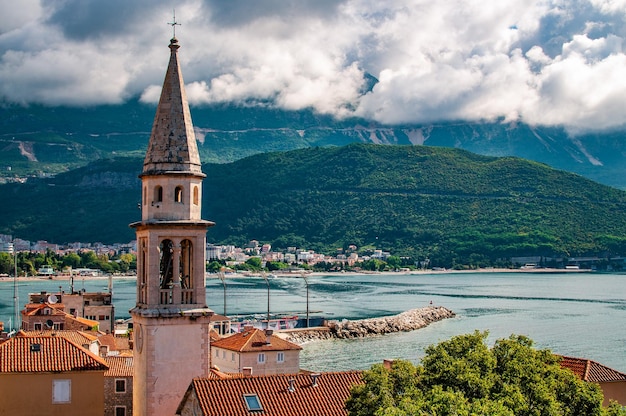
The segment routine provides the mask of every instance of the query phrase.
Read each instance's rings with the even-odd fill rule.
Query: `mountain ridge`
[[[203,217],[217,224],[208,231],[208,241],[242,246],[252,239],[283,248],[295,246],[329,253],[353,244],[359,247],[375,247],[414,258],[429,258],[446,267],[473,262],[489,265],[513,256],[626,255],[626,192],[535,162],[513,157],[503,158],[479,155],[459,149],[405,145],[350,144],[345,146],[320,147],[258,154],[227,164],[204,164]],[[50,178],[36,179],[23,184],[0,185],[0,196],[6,201],[33,201],[0,206],[0,232],[28,239],[44,239],[54,242],[126,242],[135,238],[128,224],[139,219],[141,157],[98,160],[84,167]]]
[[[227,163],[258,153],[289,150],[319,146],[343,146],[350,143],[405,144],[459,148],[490,156],[514,156],[545,163],[555,168],[570,171],[617,188],[626,189],[626,150],[625,131],[614,131],[572,136],[560,127],[529,126],[522,123],[485,122],[479,123],[453,122],[418,125],[385,126],[360,119],[335,120],[328,116],[316,114],[309,110],[288,112],[266,107],[242,107],[222,105],[191,107],[202,163]],[[150,133],[155,107],[134,100],[120,106],[101,106],[89,108],[0,107],[0,150],[0,180],[15,180],[19,177],[52,175],[85,165],[94,159],[121,156],[139,156],[144,155]]]

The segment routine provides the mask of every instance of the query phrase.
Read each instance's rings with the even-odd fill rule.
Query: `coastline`
[[[462,270],[447,269],[437,270],[428,269],[424,270],[392,271],[385,271],[381,272],[375,271],[362,271],[354,272],[350,271],[342,272],[285,272],[275,271],[271,273],[277,278],[300,278],[304,275],[308,277],[311,276],[330,276],[334,277],[341,276],[389,275],[429,275],[462,274],[485,273],[528,273],[537,274],[582,273],[590,273],[595,271],[591,269],[568,269],[546,268],[511,269],[507,268],[478,268],[480,269]],[[226,278],[238,278],[261,277],[261,274],[249,272],[247,273],[232,273],[226,274]],[[207,274],[207,278],[218,278],[217,274]]]
[[[385,275],[432,275],[486,273],[524,273],[539,274],[580,273],[590,273],[595,271],[591,269],[568,269],[546,268],[511,269],[507,268],[478,268],[480,269],[462,270],[447,269],[437,270],[430,270],[386,271],[380,272],[376,271],[340,272],[274,272],[271,274],[277,278],[300,278],[304,275],[309,276],[330,276],[334,277],[341,276]],[[36,276],[18,277],[17,281],[70,281],[70,275],[55,275],[50,277],[42,276]],[[111,276],[75,276],[74,281],[90,280],[127,279],[134,279],[137,275],[113,275]],[[241,278],[261,277],[260,273],[249,272],[244,273],[229,273],[224,276],[228,279]],[[217,274],[207,274],[207,279],[219,278]],[[15,278],[3,276],[0,281],[11,281]]]

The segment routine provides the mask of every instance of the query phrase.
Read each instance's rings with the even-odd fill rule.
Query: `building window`
[[[198,205],[199,203],[199,191],[198,186],[194,186],[193,191],[193,203],[194,205]]]
[[[183,203],[183,190],[182,186],[177,186],[175,189],[175,202],[179,203]]]
[[[115,392],[118,393],[125,393],[126,391],[126,380],[124,379],[116,379],[115,382]]]
[[[115,409],[115,416],[126,416],[126,407],[122,406],[116,406]]]
[[[52,403],[71,403],[71,380],[53,380],[52,393]]]
[[[147,202],[147,187],[144,186],[143,189],[143,204],[145,205]]]
[[[226,351],[224,351],[226,350],[222,351],[222,359],[225,359],[226,355]]]
[[[235,353],[233,353],[235,352],[231,353],[231,361],[233,361],[234,363],[235,359]]]
[[[40,323],[35,323],[34,326],[34,330],[41,330],[42,328],[42,324]]]
[[[284,352],[278,352],[277,355],[277,362],[280,363],[284,362]]]
[[[257,395],[255,394],[244,394],[244,398],[248,411],[262,411],[263,409],[261,405],[260,401]]]
[[[265,353],[259,353],[258,356],[258,363],[261,364],[265,363]]]
[[[219,358],[219,350],[217,349],[216,348],[215,353],[216,358]]]

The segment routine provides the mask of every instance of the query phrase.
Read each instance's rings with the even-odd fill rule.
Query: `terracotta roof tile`
[[[26,337],[15,337],[0,345],[0,372],[5,373],[59,372],[94,371],[105,371],[108,367],[104,360],[78,345],[62,337],[54,336],[46,336]]]
[[[223,315],[215,313],[211,318],[211,322],[215,322],[230,321],[230,318],[227,317]]]
[[[212,343],[212,346],[228,350],[241,352],[262,351],[274,351],[301,350],[302,347],[294,343],[285,340],[275,335],[270,335],[270,344],[266,344],[267,338],[264,330],[255,328],[250,330],[244,331],[216,341]]]
[[[603,382],[626,381],[626,374],[620,372],[591,360],[573,357],[561,356],[561,360],[560,364],[562,368],[570,369],[574,374],[584,381],[593,382]]]
[[[82,317],[76,317],[70,314],[66,314],[66,320],[74,320],[78,322],[91,328],[93,328],[99,325],[99,322]]]
[[[109,356],[104,358],[109,368],[104,374],[105,377],[133,377],[133,365],[134,361],[132,356]]]
[[[65,308],[63,304],[52,304],[44,303],[42,304],[38,303],[36,304],[26,304],[24,309],[21,312],[22,315],[29,316],[36,316],[43,315],[43,309],[50,309],[51,311],[50,315],[65,315],[64,308]]]
[[[306,374],[258,376],[229,379],[194,379],[190,387],[195,391],[204,416],[250,416],[252,412],[248,410],[243,394],[256,394],[263,410],[261,414],[265,416],[318,416],[343,415],[347,414],[344,405],[352,385],[362,383],[361,372],[352,372],[322,373],[317,376],[317,386],[312,385],[313,376]],[[293,391],[289,390],[290,380],[293,380]]]
[[[241,378],[245,376],[241,373],[228,373],[222,372],[214,368],[211,368],[210,370],[207,378],[212,379],[216,379],[237,378]]]
[[[74,330],[38,330],[24,331],[22,330],[18,332],[17,336],[33,337],[42,336],[57,336],[65,338],[78,345],[82,346],[86,344],[90,344],[98,339],[97,335],[86,332]]]
[[[220,339],[221,339],[221,337],[217,330],[213,329],[210,329],[209,334],[211,343]]]
[[[110,351],[117,351],[118,349],[116,339],[113,334],[103,334],[105,335],[101,335],[98,339],[101,345],[108,346]]]

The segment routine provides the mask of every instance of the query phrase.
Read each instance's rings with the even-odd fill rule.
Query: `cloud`
[[[444,2],[417,0],[383,2],[372,0],[267,0],[255,1],[183,0],[176,3],[176,18],[182,25],[175,30],[182,46],[179,53],[191,103],[197,105],[226,102],[270,105],[291,110],[309,108],[338,117],[358,116],[385,124],[429,123],[450,120],[518,120],[537,125],[562,125],[574,131],[620,128],[626,126],[625,83],[626,55],[624,49],[626,0],[452,0]],[[171,37],[172,5],[170,1],[28,0],[12,5],[11,14],[0,17],[0,100],[5,102],[86,105],[118,103],[137,95],[149,103],[157,101],[167,59],[167,40]],[[368,73],[379,80],[372,90],[363,95]]]

